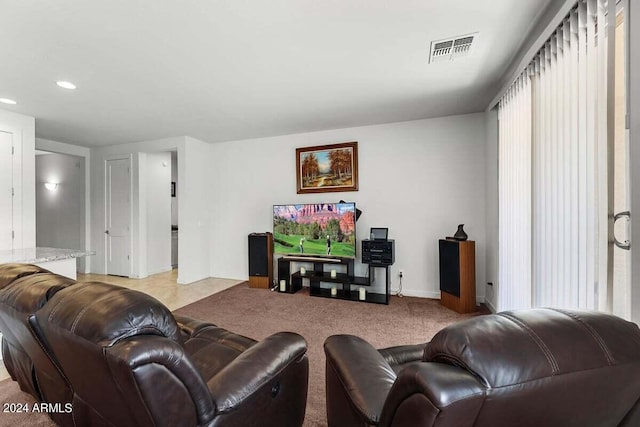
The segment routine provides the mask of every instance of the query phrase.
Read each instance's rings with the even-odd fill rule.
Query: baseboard
[[[212,277],[209,275],[195,275],[187,276],[185,277],[183,272],[181,276],[180,274],[181,270],[179,268],[178,271],[177,283],[182,285],[186,285]]]
[[[149,271],[147,275],[147,276],[156,275],[154,274],[164,273],[172,270],[174,268],[171,266],[165,266],[158,270],[154,271]]]
[[[496,313],[497,311],[493,305],[489,300],[485,300],[484,302],[485,304],[489,309],[492,313]]]
[[[403,289],[402,294],[405,296],[434,299],[441,299],[440,291],[424,291],[407,289]],[[485,297],[479,295],[475,297],[478,304],[485,303]],[[391,294],[394,295],[398,292],[394,289]]]
[[[415,290],[407,289],[403,289],[401,293],[405,296],[423,298],[436,299],[440,299],[440,292]],[[397,292],[397,290],[393,290],[391,295],[395,295]]]

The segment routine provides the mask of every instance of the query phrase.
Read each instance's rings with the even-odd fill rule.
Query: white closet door
[[[131,183],[130,164],[128,159],[118,159],[106,161],[106,231],[106,266],[107,274],[128,277],[130,276],[130,263],[129,258],[130,248],[131,196],[130,189]]]

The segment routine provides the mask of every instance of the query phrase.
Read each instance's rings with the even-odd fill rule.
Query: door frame
[[[104,232],[107,228],[107,171],[107,165],[109,161],[118,160],[127,160],[129,167],[129,187],[130,195],[129,218],[128,217],[129,229],[128,243],[129,249],[128,272],[127,277],[131,277],[134,258],[133,243],[132,233],[133,234],[133,177],[133,154],[127,154],[125,155],[116,155],[106,156],[103,161],[103,231],[102,235],[103,240],[104,268],[105,274],[108,275],[108,246],[107,237]]]
[[[631,221],[631,320],[640,325],[640,246],[640,197],[640,185],[633,185],[640,182],[640,50],[636,47],[640,45],[640,6],[628,2],[627,17],[627,38],[628,80],[629,85],[627,89],[628,100],[629,132],[630,189]],[[632,44],[635,48],[631,49]]]

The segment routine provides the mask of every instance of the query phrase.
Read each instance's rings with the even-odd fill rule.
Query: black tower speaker
[[[248,238],[249,277],[249,281],[250,287],[261,288],[271,288],[273,279],[273,235],[270,233],[251,233]]]
[[[439,242],[440,264],[440,290],[458,297],[460,296],[460,266],[459,243],[455,241],[441,240]]]

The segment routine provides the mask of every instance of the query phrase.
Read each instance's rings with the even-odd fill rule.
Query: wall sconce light
[[[46,189],[50,191],[54,191],[57,189],[58,185],[57,183],[47,182],[45,182],[44,185]]]

